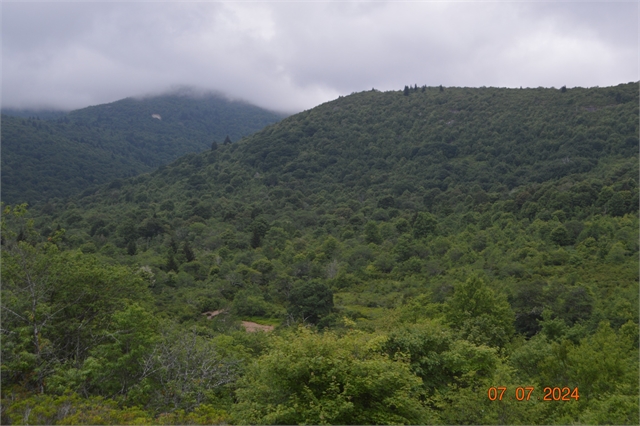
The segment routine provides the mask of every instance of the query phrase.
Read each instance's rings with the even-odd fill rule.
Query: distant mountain
[[[5,108],[1,108],[0,113],[3,115],[14,117],[27,118],[34,118],[44,120],[53,120],[63,118],[67,115],[69,111],[62,110],[44,109],[25,109]]]
[[[72,111],[68,113],[8,110],[9,115],[2,115],[2,201],[10,203],[27,202],[31,203],[81,192],[93,185],[150,171],[187,153],[210,149],[214,141],[221,144],[228,137],[235,141],[282,119],[285,115],[257,107],[244,102],[232,101],[220,95],[195,95],[180,93],[139,99],[128,98],[116,102]]]
[[[76,200],[87,208],[111,210],[118,215],[143,201],[150,214],[189,219],[192,215],[220,220],[242,217],[256,205],[269,221],[289,215],[292,222],[304,228],[304,215],[323,217],[322,211],[344,208],[350,211],[349,216],[361,211],[362,219],[370,217],[377,208],[393,207],[410,211],[428,210],[443,217],[457,210],[487,203],[503,202],[507,210],[530,219],[549,216],[556,210],[566,209],[565,215],[585,217],[598,212],[620,215],[637,211],[638,117],[638,84],[625,84],[609,88],[557,90],[543,89],[450,88],[440,92],[439,88],[412,89],[409,93],[368,91],[341,98],[287,118],[230,146],[220,146],[217,150],[187,155],[151,173],[104,186]],[[607,207],[604,201],[620,190],[620,205]],[[197,214],[193,206],[207,204],[206,214]],[[168,198],[174,207],[161,213]],[[556,201],[575,196],[577,201]],[[599,191],[606,191],[598,203]]]

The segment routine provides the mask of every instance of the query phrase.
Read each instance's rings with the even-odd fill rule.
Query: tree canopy
[[[411,87],[404,91],[354,93],[287,118],[252,135],[211,150],[186,155],[148,174],[116,180],[74,197],[50,199],[34,206],[4,205],[2,220],[2,423],[292,424],[296,423],[565,424],[638,424],[638,84],[603,88],[526,89]],[[531,400],[518,401],[517,388],[533,387]],[[490,388],[506,387],[504,399],[490,398]],[[555,390],[570,393],[569,401],[552,400]],[[551,389],[551,401],[544,401],[545,387]]]

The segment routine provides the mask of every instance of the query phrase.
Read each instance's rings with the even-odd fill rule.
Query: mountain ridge
[[[234,144],[199,154],[189,154],[144,176],[118,182],[118,194],[108,195],[128,204],[138,197],[157,214],[190,219],[194,205],[206,205],[206,210],[220,219],[233,216],[234,204],[250,205],[270,193],[266,205],[281,206],[280,214],[324,203],[337,205],[343,201],[329,202],[328,195],[337,190],[366,205],[390,196],[397,205],[417,211],[427,210],[440,216],[455,210],[458,203],[504,200],[515,211],[527,211],[526,216],[533,218],[543,213],[536,206],[537,192],[568,180],[575,191],[586,192],[593,211],[594,195],[605,186],[620,182],[623,200],[616,211],[633,212],[634,196],[624,179],[635,180],[637,136],[637,106],[631,101],[638,86],[626,84],[614,88],[557,90],[547,89],[414,89],[407,97],[400,92],[362,92],[330,102],[290,117]],[[87,194],[76,202],[87,205],[112,191],[112,184]],[[176,210],[167,213],[160,208],[166,198],[171,198]],[[518,96],[528,99],[524,108],[514,109]],[[559,121],[558,125],[550,126],[551,120]],[[606,107],[617,100],[616,107]],[[599,183],[587,183],[595,178]]]
[[[281,119],[283,115],[265,110],[243,102],[231,101],[219,95],[188,96],[184,94],[171,94],[141,99],[128,98],[108,104],[89,107],[73,111],[49,120],[3,116],[2,130],[3,148],[2,164],[3,200],[12,203],[23,201],[35,202],[49,198],[66,196],[85,190],[92,185],[149,171],[188,152],[198,152],[209,148],[214,141],[222,143],[227,136],[236,140]]]

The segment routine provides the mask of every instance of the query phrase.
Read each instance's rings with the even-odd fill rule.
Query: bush
[[[327,285],[318,281],[310,281],[296,285],[291,291],[289,298],[290,305],[288,311],[289,315],[296,319],[300,319],[315,324],[324,316],[329,314],[333,308],[333,293]]]
[[[240,290],[235,296],[232,305],[232,310],[235,315],[242,316],[265,316],[271,313],[271,310],[269,305],[262,296],[253,294],[247,290]]]
[[[237,423],[248,424],[420,424],[427,421],[426,410],[419,400],[421,380],[412,374],[407,363],[392,360],[381,352],[385,337],[352,333],[340,338],[332,333],[316,334],[302,327],[297,333],[275,338],[271,351],[259,358],[249,369],[238,384],[235,418]]]

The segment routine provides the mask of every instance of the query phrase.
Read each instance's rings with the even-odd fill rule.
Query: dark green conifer
[[[187,241],[185,241],[183,247],[183,252],[187,261],[187,262],[191,262],[195,260],[195,255]]]
[[[137,246],[134,240],[132,240],[128,243],[127,248],[127,252],[130,256],[134,256],[137,252]]]
[[[176,272],[178,270],[178,266],[172,254],[170,254],[168,258],[166,266],[166,270],[167,272],[172,271]]]

